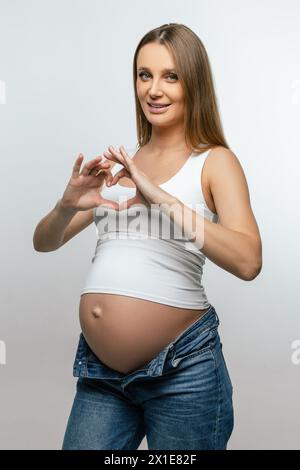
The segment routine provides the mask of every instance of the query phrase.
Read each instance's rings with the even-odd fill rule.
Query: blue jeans
[[[136,450],[146,435],[149,450],[190,450],[225,449],[233,430],[234,418],[232,397],[233,388],[223,354],[218,330],[219,318],[212,304],[204,315],[185,330],[142,368],[126,375],[110,368],[98,359],[88,345],[82,333],[80,333],[72,376],[77,377],[76,392],[65,432],[62,449],[127,450]]]

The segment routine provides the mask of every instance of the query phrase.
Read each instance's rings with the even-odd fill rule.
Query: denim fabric
[[[81,332],[73,368],[73,376],[78,377],[75,396],[68,421],[62,446],[62,450],[71,449],[136,450],[146,435],[149,450],[184,450],[225,449],[234,427],[233,388],[222,350],[222,345],[218,332],[219,318],[212,304],[204,315],[191,325],[142,368],[126,375],[108,367],[95,356]]]

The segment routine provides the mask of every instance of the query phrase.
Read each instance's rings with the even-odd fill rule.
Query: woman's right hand
[[[83,155],[79,154],[73,167],[72,175],[61,199],[61,206],[69,209],[81,211],[87,210],[96,207],[101,204],[103,204],[118,211],[119,205],[113,201],[103,198],[99,192],[103,185],[105,179],[107,184],[112,181],[113,177],[110,170],[111,164],[109,161],[102,161],[102,156],[97,157],[87,162],[80,173],[80,169],[83,159]],[[102,170],[100,174],[98,170]]]

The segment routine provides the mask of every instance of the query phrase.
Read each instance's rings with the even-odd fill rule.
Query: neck
[[[187,153],[192,151],[186,144],[184,136],[184,133],[177,128],[176,129],[172,128],[172,130],[167,128],[163,128],[152,126],[152,130],[151,137],[147,145],[148,149],[154,154],[162,155],[170,152],[170,149],[174,153],[182,153],[186,152]]]

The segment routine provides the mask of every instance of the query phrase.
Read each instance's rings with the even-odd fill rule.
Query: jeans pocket
[[[228,381],[230,385],[231,391],[233,391],[233,386],[230,376],[227,366],[226,362],[222,349],[222,342],[221,345],[221,349],[220,349],[223,362],[223,364],[226,376],[227,376]]]
[[[184,342],[180,342],[175,346],[172,361],[172,365],[176,367],[181,361],[197,356],[211,349],[213,339],[218,333],[217,331],[218,327],[214,326],[203,331],[198,335],[189,341],[186,337]]]

